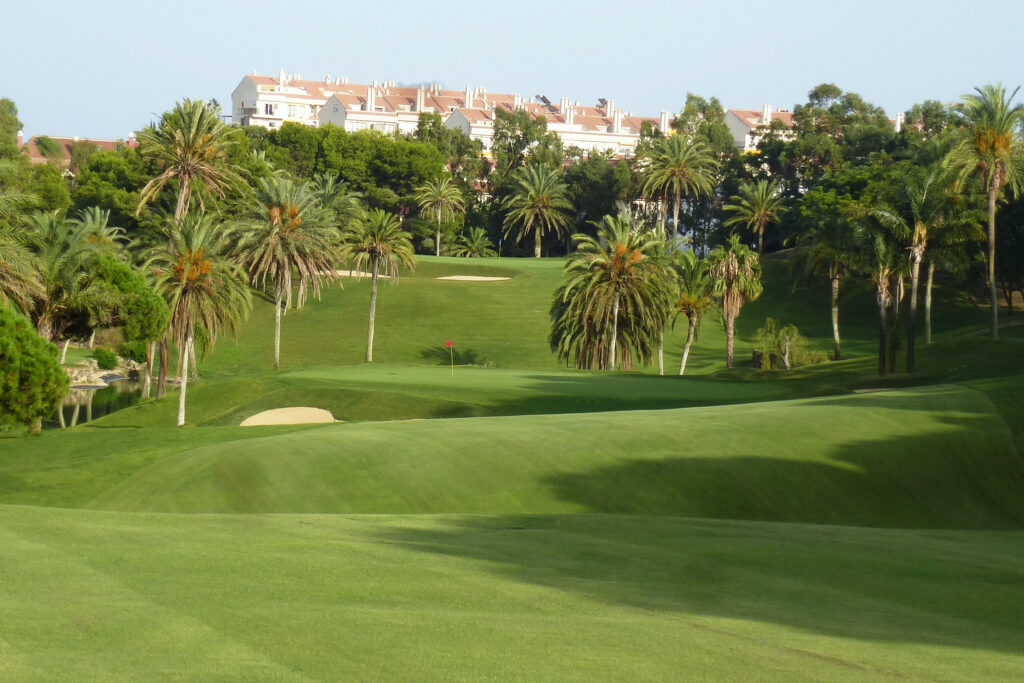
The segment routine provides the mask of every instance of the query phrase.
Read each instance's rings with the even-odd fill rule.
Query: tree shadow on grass
[[[810,632],[869,641],[930,644],[1024,654],[1019,628],[1024,603],[1024,508],[1018,492],[1024,488],[1024,464],[993,431],[979,431],[976,417],[947,420],[953,427],[907,438],[857,440],[834,447],[825,461],[800,461],[750,454],[642,460],[545,478],[558,498],[596,514],[556,516],[509,515],[445,520],[440,530],[400,529],[389,531],[384,540],[424,552],[484,562],[492,571],[525,582],[581,593],[589,598],[677,615],[699,615],[773,623]]]
[[[449,365],[453,363],[453,356],[455,365],[483,365],[487,360],[480,357],[477,351],[471,348],[462,349],[454,348],[450,350],[442,345],[438,347],[431,347],[424,349],[420,352],[420,357],[425,361],[438,365]]]

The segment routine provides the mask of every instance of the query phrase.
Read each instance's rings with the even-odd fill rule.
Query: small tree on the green
[[[38,433],[41,429],[42,418],[56,409],[67,392],[70,381],[59,362],[57,347],[40,337],[27,319],[4,306],[0,305],[0,427],[7,428],[18,423],[27,425],[29,433]]]

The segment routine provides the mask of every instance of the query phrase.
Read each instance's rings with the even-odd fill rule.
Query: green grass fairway
[[[1024,675],[1020,646],[1020,587],[1024,581],[1024,533],[898,532],[832,527],[609,516],[215,516],[135,515],[0,507],[0,542],[6,553],[21,558],[16,568],[5,562],[0,607],[4,620],[1,678],[97,680],[154,678],[294,680],[385,679],[418,680],[618,680],[717,679],[721,680],[1018,679]]]
[[[935,344],[919,347],[917,374],[876,378],[873,297],[866,292],[846,294],[841,315],[847,360],[785,372],[723,367],[724,335],[714,315],[706,321],[686,378],[675,377],[683,342],[682,325],[666,335],[666,378],[645,367],[634,373],[577,372],[558,364],[547,346],[548,304],[562,265],[550,259],[472,261],[425,257],[415,273],[380,291],[374,364],[362,363],[369,283],[350,281],[285,318],[281,371],[271,371],[272,305],[260,299],[237,344],[221,341],[188,390],[188,427],[175,429],[176,395],[139,404],[84,425],[31,437],[0,433],[0,681],[12,680],[859,680],[1024,680],[1024,325],[1006,327],[998,344],[985,339],[983,314],[953,288],[938,288]],[[791,290],[785,254],[767,259],[765,297],[743,308],[736,359],[749,358],[751,336],[767,315],[799,326],[816,349],[831,349],[826,283]],[[238,427],[252,413],[288,406],[325,407],[343,422],[308,426]],[[437,280],[449,274],[500,275],[510,280],[484,283]],[[444,340],[455,341],[454,374]]]

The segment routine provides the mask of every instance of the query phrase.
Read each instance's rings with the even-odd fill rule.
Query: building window
[[[265,115],[271,116],[274,115],[274,105],[271,103],[265,103],[264,110]]]

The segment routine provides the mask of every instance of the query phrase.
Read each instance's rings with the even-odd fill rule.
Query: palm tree
[[[760,180],[755,184],[743,183],[740,188],[740,194],[730,197],[734,204],[727,204],[723,208],[734,215],[724,221],[724,225],[728,226],[744,224],[758,236],[758,254],[763,253],[763,241],[765,228],[769,224],[778,221],[784,205],[784,200],[779,190],[779,184],[775,181],[769,182],[765,180]]]
[[[675,314],[686,316],[688,323],[688,331],[679,371],[680,377],[684,374],[690,348],[697,337],[704,313],[714,305],[711,296],[714,285],[709,275],[708,263],[698,258],[694,252],[678,252],[673,264],[678,276],[678,298],[675,304]]]
[[[541,258],[541,240],[544,232],[553,232],[558,236],[570,222],[569,212],[573,207],[567,196],[567,189],[560,171],[550,169],[542,164],[536,163],[520,169],[515,176],[516,192],[506,200],[508,212],[504,221],[505,236],[515,227],[519,228],[516,237],[517,242],[532,231],[535,237],[535,257]]]
[[[415,198],[422,211],[429,211],[433,213],[436,220],[435,255],[440,256],[440,229],[442,217],[453,221],[456,213],[465,211],[465,203],[458,188],[449,175],[426,182],[415,190],[416,194]]]
[[[809,278],[813,275],[824,275],[830,281],[830,306],[834,348],[833,358],[837,361],[841,360],[841,339],[839,323],[839,301],[842,281],[855,268],[859,255],[859,247],[854,237],[854,231],[847,219],[838,215],[815,226],[805,235],[811,240],[807,250],[798,256],[794,263],[799,272],[796,279]]]
[[[177,426],[184,426],[189,365],[197,334],[206,338],[211,348],[222,334],[236,334],[241,322],[252,307],[244,270],[230,258],[229,245],[230,232],[209,215],[189,213],[181,221],[167,226],[168,246],[157,249],[150,262],[157,275],[156,289],[167,301],[170,311],[167,333],[177,346],[182,359],[181,366]]]
[[[367,346],[365,358],[366,362],[372,362],[372,358],[378,277],[382,274],[393,282],[398,281],[398,269],[400,265],[412,270],[415,266],[415,255],[409,236],[401,227],[396,216],[379,209],[374,209],[367,213],[364,219],[353,224],[342,233],[341,255],[345,258],[352,258],[352,269],[361,274],[369,263],[371,278],[371,292],[368,327]]]
[[[89,277],[92,259],[99,254],[111,250],[111,246],[87,240],[88,232],[81,226],[66,219],[63,213],[53,214],[39,212],[28,218],[26,234],[26,243],[34,258],[41,290],[31,309],[39,334],[52,342],[60,337],[74,315],[84,313],[94,317],[102,317],[104,310],[109,308],[111,303],[105,289],[97,286]]]
[[[656,143],[644,186],[644,192],[652,195],[661,193],[667,196],[670,192],[674,195],[673,212],[673,228],[677,233],[679,229],[678,221],[681,198],[684,194],[695,198],[712,194],[716,184],[716,175],[720,165],[707,144],[698,138],[682,134],[677,134],[660,140]],[[663,230],[662,238],[666,237]]]
[[[856,236],[861,249],[861,268],[868,273],[876,289],[876,303],[878,307],[879,317],[878,371],[880,376],[885,376],[887,371],[887,352],[889,347],[888,310],[893,304],[893,279],[899,274],[901,245],[894,240],[892,233],[875,220],[861,220],[856,223]],[[863,211],[864,214],[870,215],[869,211]]]
[[[320,199],[314,187],[307,182],[294,180],[282,174],[258,180],[258,186],[250,201],[249,213],[242,223],[243,227],[236,248],[242,264],[250,275],[251,283],[265,288],[268,278],[273,280],[275,288],[275,322],[273,364],[275,370],[279,368],[280,352],[281,317],[292,304],[293,280],[297,274],[298,286],[296,305],[299,309],[304,305],[309,289],[319,298],[322,280],[333,279],[335,265],[332,251],[338,236],[320,205]]]
[[[325,173],[321,173],[314,176],[312,181],[322,206],[332,212],[333,218],[333,225],[340,230],[344,230],[347,226],[361,218],[364,212],[362,201],[363,197],[362,193],[351,190],[347,183],[336,176]]]
[[[116,247],[126,241],[124,228],[109,225],[110,211],[93,206],[82,210],[72,221],[82,229],[83,238],[91,242]]]
[[[552,307],[553,325],[550,342],[560,360],[573,360],[576,367],[615,370],[621,361],[623,369],[631,369],[634,351],[641,361],[647,362],[653,355],[654,342],[665,325],[673,291],[664,284],[663,266],[655,255],[662,241],[653,233],[634,225],[627,213],[605,217],[598,226],[598,238],[580,233],[572,236],[579,246],[566,263],[561,284],[557,290]]]
[[[33,302],[44,293],[39,282],[35,257],[25,245],[25,233],[0,225],[0,303],[5,304],[14,303],[22,313],[31,310]]]
[[[885,227],[902,240],[909,239],[911,290],[909,306],[907,352],[907,373],[914,373],[915,339],[920,266],[925,256],[929,231],[942,225],[950,208],[951,197],[941,168],[934,166],[922,174],[905,176],[902,181],[902,199],[899,209],[885,206],[874,209],[871,214]]]
[[[761,274],[761,266],[758,256],[734,235],[729,240],[727,245],[719,245],[708,255],[709,274],[714,283],[713,291],[720,299],[721,311],[726,325],[727,347],[726,359],[728,368],[733,368],[735,326],[735,320],[745,302],[756,300],[763,290],[760,278]]]
[[[463,257],[492,257],[496,255],[493,244],[489,238],[485,229],[481,227],[471,227],[464,235],[460,236],[458,244],[454,247],[452,252],[454,256]]]
[[[186,99],[163,115],[159,126],[149,126],[138,134],[139,150],[143,157],[157,162],[162,172],[146,184],[141,191],[137,214],[141,212],[144,206],[156,197],[173,178],[179,184],[174,214],[175,221],[179,221],[189,209],[193,194],[197,194],[201,207],[205,207],[201,190],[221,198],[230,190],[241,185],[242,180],[237,171],[226,162],[226,153],[234,143],[231,137],[231,130],[204,101]]]
[[[960,170],[961,177],[974,174],[982,180],[988,196],[988,276],[990,288],[991,318],[991,339],[998,340],[998,304],[995,273],[995,252],[996,246],[995,227],[996,205],[1003,189],[1008,186],[1014,191],[1019,190],[1024,169],[1024,146],[1018,133],[1024,116],[1024,105],[1012,103],[1019,87],[1007,96],[1004,86],[988,84],[963,97],[962,109],[969,123],[969,133],[950,153],[947,163]]]

